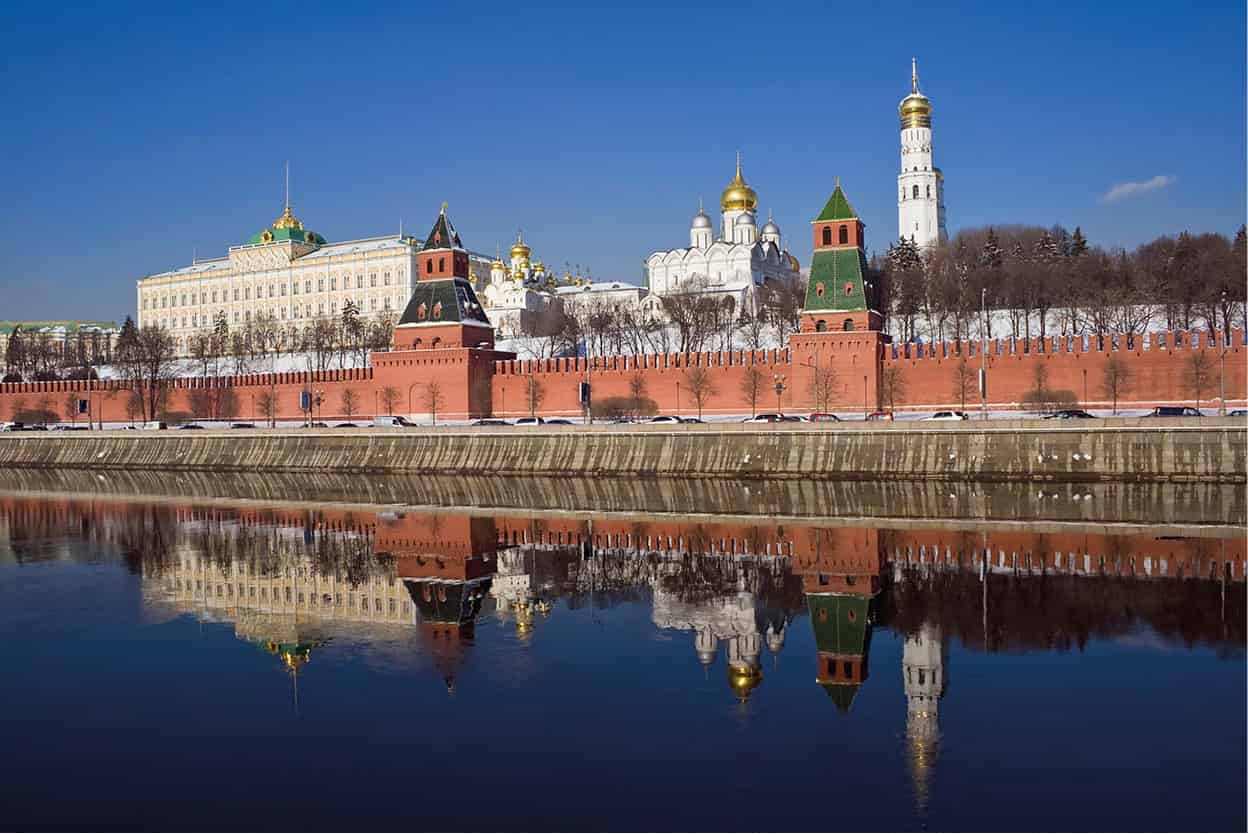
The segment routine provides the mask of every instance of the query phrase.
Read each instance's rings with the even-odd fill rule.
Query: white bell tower
[[[943,174],[933,164],[931,119],[932,105],[930,100],[920,92],[917,77],[917,61],[912,58],[912,91],[899,105],[900,126],[901,168],[898,180],[899,237],[912,239],[921,248],[925,249],[947,240],[943,191]]]

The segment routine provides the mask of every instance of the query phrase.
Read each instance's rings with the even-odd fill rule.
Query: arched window
[[[831,245],[832,241],[832,237],[831,228],[825,225],[822,232],[822,244],[826,246],[827,245]]]
[[[920,190],[917,184],[913,186],[912,197],[917,200],[920,196]]]
[[[847,332],[854,330],[853,318],[846,318],[843,323],[843,330]]]
[[[827,332],[827,326],[826,321],[821,319],[822,320],[817,320],[815,328],[816,332]]]
[[[849,242],[848,227],[847,225],[841,225],[839,229],[839,244],[846,244]]]

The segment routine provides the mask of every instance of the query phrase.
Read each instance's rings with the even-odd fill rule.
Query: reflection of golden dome
[[[723,192],[721,198],[721,207],[723,211],[734,210],[755,210],[757,203],[757,196],[755,192],[745,181],[742,174],[739,153],[738,155],[735,176]]]
[[[748,700],[752,692],[762,682],[762,673],[760,668],[734,665],[730,665],[728,669],[728,682],[740,701],[744,702]]]
[[[912,93],[902,100],[899,106],[899,113],[902,129],[921,127],[930,127],[932,107],[931,101],[919,91],[917,76],[917,62],[912,57]]]

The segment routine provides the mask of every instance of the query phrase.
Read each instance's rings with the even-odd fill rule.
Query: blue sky
[[[896,233],[897,102],[908,91],[909,59],[917,54],[923,89],[934,100],[935,161],[944,169],[950,229],[996,223],[1080,224],[1093,243],[1128,246],[1185,228],[1233,233],[1245,216],[1245,11],[1242,3],[948,4],[654,4],[375,4],[357,12],[342,4],[216,4],[88,6],[8,4],[0,40],[0,95],[6,114],[0,147],[0,318],[119,318],[133,311],[136,277],[226,252],[281,214],[283,160],[291,160],[294,213],[331,241],[411,229],[425,233],[444,199],[468,247],[491,253],[522,227],[537,256],[552,265],[588,264],[596,279],[640,280],[642,258],[654,249],[687,244],[688,224],[700,195],[714,208],[739,149],[764,216],[771,209],[802,263],[810,260],[809,225],[839,176],[867,228],[868,246],[882,250]]]

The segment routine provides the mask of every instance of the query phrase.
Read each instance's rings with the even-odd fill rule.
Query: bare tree
[[[639,370],[635,370],[629,380],[629,415],[635,419],[640,416],[647,401],[645,376]]]
[[[812,372],[808,385],[808,393],[811,398],[814,411],[825,413],[830,411],[830,404],[835,395],[838,382],[838,377],[835,369],[828,367],[815,367]]]
[[[426,384],[422,401],[426,411],[430,413],[433,424],[436,425],[438,413],[442,410],[445,405],[445,399],[440,384],[434,380]]]
[[[358,397],[354,389],[350,388],[346,388],[341,392],[340,403],[340,407],[342,412],[349,421],[357,413],[359,405]]]
[[[545,388],[535,375],[531,375],[527,377],[525,385],[525,392],[526,402],[530,413],[530,417],[536,417],[536,411],[545,397]]]
[[[1195,400],[1195,406],[1198,411],[1206,393],[1210,390],[1214,377],[1214,364],[1208,353],[1202,350],[1192,350],[1185,363],[1186,387]]]
[[[904,400],[907,391],[908,385],[903,369],[899,366],[891,365],[884,368],[880,376],[880,400],[889,404],[889,411],[895,411],[897,400]]]
[[[961,410],[965,411],[967,398],[975,392],[977,381],[977,371],[970,366],[963,356],[955,365],[953,375],[953,398],[960,403]]]
[[[1131,368],[1124,360],[1117,356],[1111,356],[1106,363],[1103,371],[1102,384],[1104,395],[1112,400],[1112,413],[1116,415],[1118,402],[1121,395],[1127,391],[1131,384]]]
[[[260,393],[258,401],[261,414],[268,420],[270,427],[275,426],[275,419],[279,409],[279,395],[277,391],[273,389],[269,389]]]
[[[685,386],[693,398],[697,408],[698,418],[701,419],[704,406],[709,399],[718,393],[709,369],[701,365],[695,365],[687,368],[684,374]]]
[[[387,415],[393,415],[398,407],[401,400],[402,395],[399,389],[394,386],[386,386],[381,390],[380,395],[381,403]]]
[[[744,396],[751,408],[751,416],[756,416],[758,402],[765,390],[766,383],[764,375],[754,364],[747,366],[742,378],[741,389]]]

